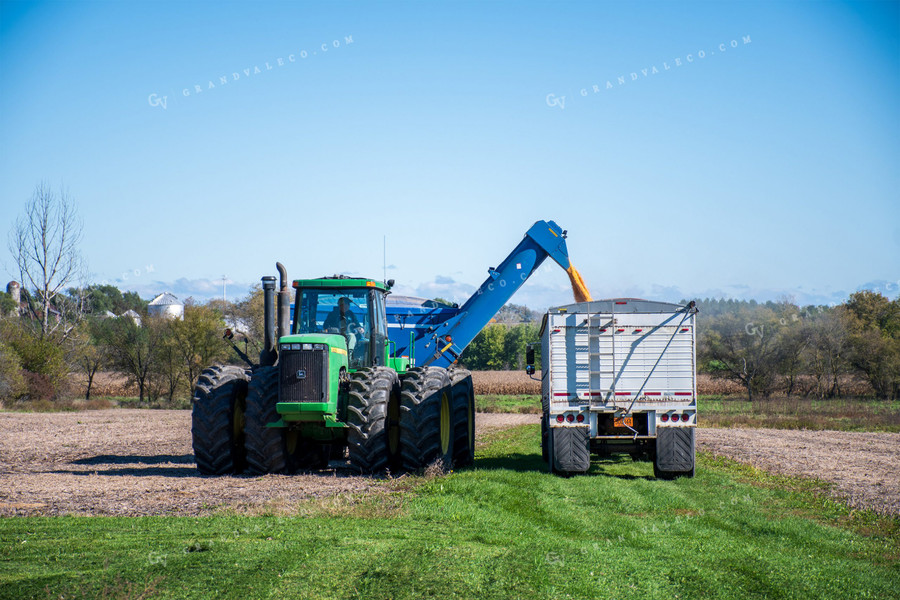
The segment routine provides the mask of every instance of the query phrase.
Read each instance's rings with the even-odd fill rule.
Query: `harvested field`
[[[870,509],[883,514],[900,514],[900,434],[826,431],[799,431],[764,429],[701,429],[697,433],[698,448],[737,460],[765,470],[785,475],[819,479],[834,484],[833,495],[845,501],[852,507]]]
[[[294,476],[270,475],[263,477],[205,477],[198,474],[194,465],[190,432],[190,411],[165,410],[114,409],[64,413],[0,413],[0,507],[0,515],[54,514],[108,515],[203,514],[226,506],[239,511],[288,510],[299,500],[367,491],[378,484],[372,478],[355,476],[340,466],[321,472]],[[477,419],[479,432],[492,428],[513,426],[534,420],[522,415],[479,415]]]
[[[204,514],[225,508],[242,512],[288,512],[294,510],[298,500],[364,492],[380,486],[375,479],[353,476],[337,462],[324,472],[292,476],[239,477],[205,477],[198,474],[192,460],[189,411],[116,409],[63,413],[0,413],[0,515],[55,514],[107,515]],[[784,474],[818,478],[834,484],[834,493],[855,506],[900,515],[900,434],[791,431],[751,429],[699,429],[698,448]],[[489,430],[539,422],[538,415],[477,414],[478,435]]]

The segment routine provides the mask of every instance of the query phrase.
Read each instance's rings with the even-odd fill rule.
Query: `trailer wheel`
[[[545,462],[549,462],[550,451],[548,446],[549,442],[548,424],[549,416],[547,412],[543,412],[541,420],[541,446],[542,460]]]
[[[454,453],[453,462],[455,467],[462,467],[474,463],[475,437],[475,414],[474,387],[470,371],[462,369],[453,369],[449,371],[452,387],[452,413],[454,425]]]
[[[248,378],[243,368],[228,366],[215,366],[205,369],[200,375],[192,396],[192,443],[197,468],[202,474],[219,475],[230,473],[240,473],[246,466],[246,457],[244,427],[244,415],[248,386]]]
[[[285,448],[285,429],[265,427],[267,423],[276,421],[280,418],[276,410],[278,395],[277,389],[279,370],[277,366],[260,367],[252,376],[248,389],[245,427],[248,469],[252,474],[281,473],[285,472],[287,467]]]
[[[446,369],[438,367],[411,368],[403,379],[401,387],[400,418],[400,449],[404,468],[414,471],[438,461],[443,469],[451,469],[454,452],[454,427],[451,400],[452,389],[451,382]]]
[[[673,479],[679,477],[693,477],[695,473],[695,428],[665,427],[658,429],[656,443],[656,447],[654,463],[654,476],[661,479]]]
[[[348,433],[347,438],[350,463],[352,468],[358,472],[369,473],[381,471],[385,469],[399,470],[399,380],[395,371],[385,367],[376,367],[351,374],[347,414]]]
[[[587,427],[558,427],[549,429],[550,445],[551,471],[565,475],[588,472],[590,466],[589,432]]]

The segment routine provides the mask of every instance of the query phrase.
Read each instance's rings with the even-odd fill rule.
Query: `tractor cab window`
[[[296,305],[300,307],[299,318],[295,319],[295,333],[326,333],[343,335],[347,342],[349,364],[350,368],[359,368],[370,365],[369,356],[371,342],[370,297],[367,290],[337,289],[299,289]]]

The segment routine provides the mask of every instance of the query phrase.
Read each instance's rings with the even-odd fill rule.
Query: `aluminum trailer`
[[[551,471],[565,474],[587,472],[591,454],[629,453],[635,458],[651,458],[657,477],[693,476],[695,460],[695,429],[697,421],[696,354],[696,307],[694,302],[683,305],[626,298],[579,303],[551,308],[544,317],[541,330],[542,386],[542,451]],[[529,371],[533,372],[533,358],[529,357]]]

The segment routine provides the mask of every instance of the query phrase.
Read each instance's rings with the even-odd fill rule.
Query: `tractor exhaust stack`
[[[263,276],[262,282],[264,297],[264,343],[263,348],[260,354],[260,366],[269,366],[274,365],[277,359],[276,342],[274,301],[276,278],[273,276]]]
[[[276,267],[279,273],[280,279],[280,285],[277,297],[277,333],[276,340],[290,333],[290,296],[291,294],[286,269],[282,263],[277,262]]]

